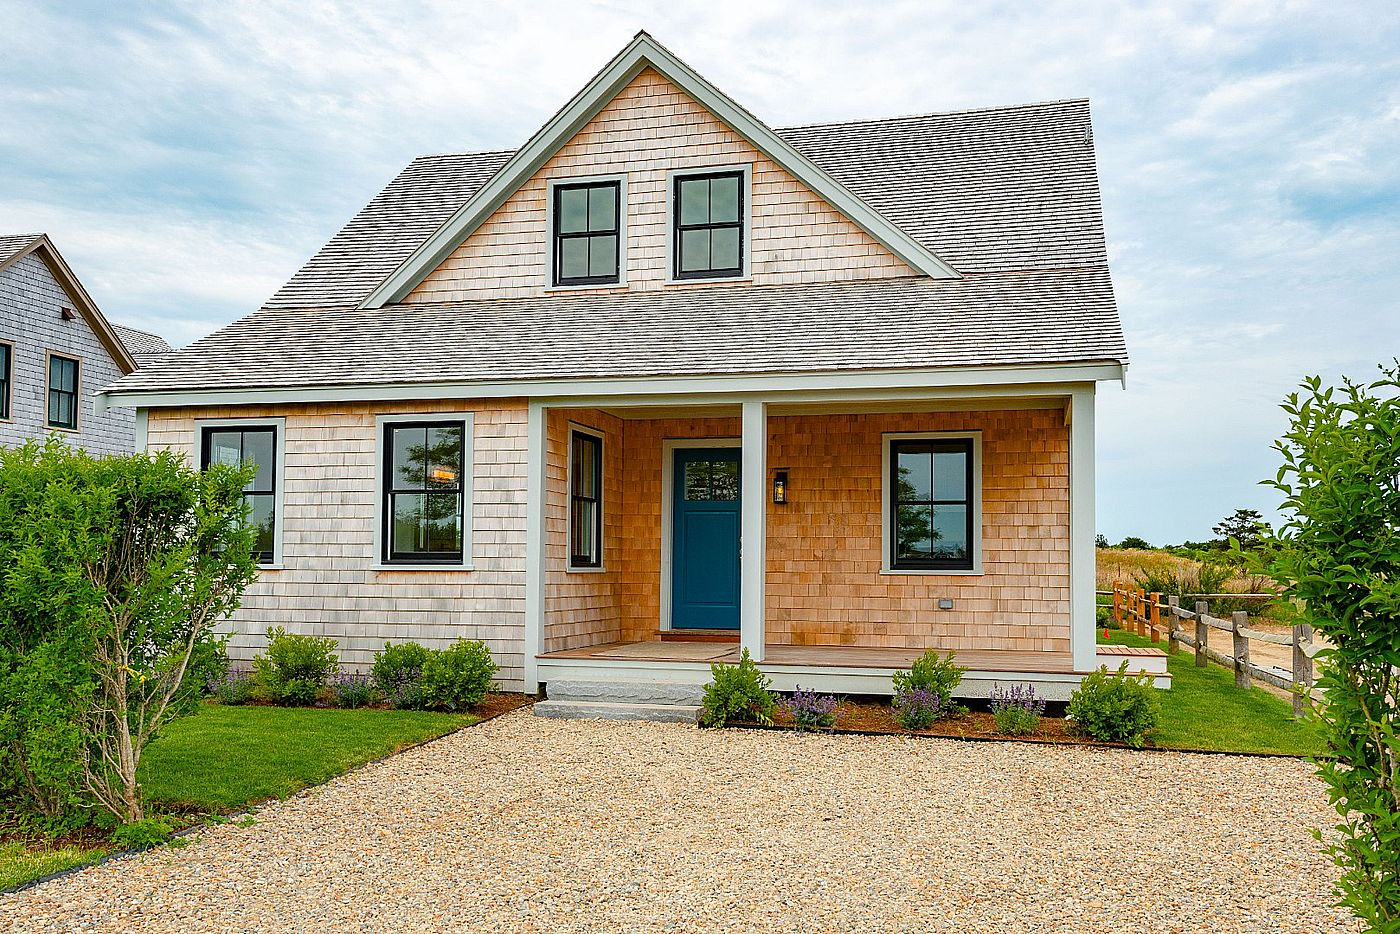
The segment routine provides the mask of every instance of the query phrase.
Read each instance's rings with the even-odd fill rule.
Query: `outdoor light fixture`
[[[773,502],[776,504],[787,504],[788,480],[788,472],[784,470],[775,471],[773,483]]]

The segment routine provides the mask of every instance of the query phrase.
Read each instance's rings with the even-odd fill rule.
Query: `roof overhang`
[[[721,374],[704,376],[571,379],[497,382],[475,381],[190,390],[104,391],[98,395],[99,405],[144,408],[227,406],[261,406],[314,403],[353,403],[420,400],[526,398],[565,404],[571,399],[608,399],[616,405],[672,403],[705,404],[759,396],[788,403],[828,401],[835,398],[858,400],[982,397],[988,394],[1020,396],[1062,392],[1058,387],[1124,378],[1124,366],[1114,361],[1036,366],[998,366],[764,374]]]
[[[129,350],[100,311],[96,304],[46,234],[40,234],[31,242],[0,262],[0,274],[25,257],[34,254],[38,255],[73,302],[75,309],[89,325],[124,375],[128,375],[137,369],[137,363]]]
[[[691,97],[759,150],[815,192],[916,271],[934,278],[961,278],[959,273],[891,221],[881,215],[646,33],[642,31],[514,155],[499,171],[360,303],[362,308],[376,308],[402,300],[546,163],[553,155],[645,68],[652,68]]]

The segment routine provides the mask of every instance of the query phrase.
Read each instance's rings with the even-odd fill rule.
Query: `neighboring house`
[[[160,337],[109,323],[46,234],[0,235],[0,445],[10,446],[57,432],[93,454],[127,454],[136,449],[135,416],[131,410],[96,404],[96,391],[173,351]]]
[[[1094,403],[1097,382],[1121,380],[1127,358],[1107,265],[1088,106],[1084,100],[772,130],[642,33],[519,150],[417,158],[257,312],[107,389],[110,405],[136,408],[150,446],[184,452],[195,463],[254,459],[263,469],[247,494],[261,527],[264,570],[233,621],[232,654],[248,660],[271,625],[338,638],[344,662],[364,666],[386,640],[484,639],[514,689],[562,680],[706,682],[709,661],[746,647],[779,686],[888,693],[891,673],[927,647],[958,650],[972,695],[1000,681],[1032,682],[1061,699],[1098,661],[1095,644]]]

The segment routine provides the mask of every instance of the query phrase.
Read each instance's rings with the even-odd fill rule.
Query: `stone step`
[[[696,706],[703,700],[703,685],[650,680],[615,680],[603,681],[581,680],[556,680],[547,682],[546,691],[549,700],[572,701],[589,703]]]
[[[550,699],[532,705],[535,715],[553,718],[570,719],[583,719],[634,720],[660,722],[695,723],[700,709],[697,705],[589,702]]]

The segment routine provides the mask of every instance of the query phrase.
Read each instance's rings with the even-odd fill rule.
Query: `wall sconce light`
[[[786,504],[788,501],[787,497],[788,493],[788,470],[779,470],[775,472],[773,482],[773,502],[776,504]]]

